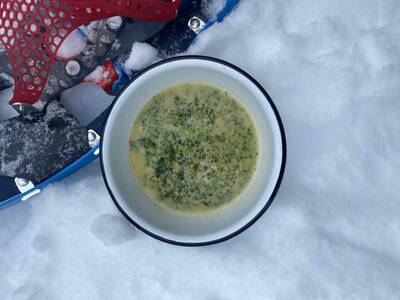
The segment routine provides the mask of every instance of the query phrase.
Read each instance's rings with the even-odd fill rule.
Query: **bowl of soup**
[[[269,208],[277,193],[283,176],[286,158],[286,144],[283,126],[276,107],[267,93],[250,75],[228,62],[204,56],[182,56],[157,63],[140,73],[114,101],[106,122],[100,150],[102,172],[108,190],[114,202],[123,215],[138,228],[153,237],[169,243],[187,246],[208,245],[226,240],[240,233],[250,226]]]

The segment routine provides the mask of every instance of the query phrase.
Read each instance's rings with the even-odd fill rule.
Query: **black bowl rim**
[[[152,232],[141,226],[130,217],[120,205],[113,193],[108,183],[107,176],[104,167],[102,151],[103,147],[103,138],[101,139],[100,146],[100,162],[101,170],[106,187],[114,203],[125,218],[137,228],[146,234],[158,240],[174,245],[191,247],[212,245],[226,241],[240,234],[251,226],[268,210],[275,198],[282,182],[286,166],[287,152],[286,136],[283,124],[277,108],[269,95],[263,87],[249,74],[240,68],[226,61],[212,57],[199,55],[184,55],[163,60],[148,67],[143,70],[135,76],[116,97],[110,106],[106,120],[104,124],[103,132],[105,132],[109,117],[115,104],[127,88],[141,76],[151,70],[165,64],[172,62],[184,60],[204,60],[224,65],[238,72],[249,79],[263,94],[271,107],[273,111],[279,126],[282,142],[282,158],[279,176],[273,191],[265,206],[246,224],[237,230],[223,237],[217,239],[204,242],[184,242],[168,239]]]

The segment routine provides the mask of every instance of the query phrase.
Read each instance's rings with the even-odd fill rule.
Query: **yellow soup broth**
[[[186,83],[163,90],[148,101],[140,112],[134,123],[130,138],[130,160],[134,174],[152,200],[179,212],[202,212],[216,209],[233,201],[244,189],[251,179],[255,171],[258,155],[258,143],[256,130],[253,122],[246,110],[227,92],[218,88],[198,83]]]

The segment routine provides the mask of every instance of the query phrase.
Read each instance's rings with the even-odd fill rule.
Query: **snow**
[[[103,78],[107,78],[108,74],[109,76],[108,72],[104,72],[104,67],[102,66],[98,66],[95,70],[86,77],[85,80],[91,82],[100,82]]]
[[[205,15],[211,19],[214,19],[217,13],[222,10],[226,2],[226,0],[215,0],[211,1],[207,0],[202,0],[202,5],[203,5],[202,9],[205,13]]]
[[[13,93],[12,88],[10,88],[0,91],[0,122],[18,116],[18,114],[15,109],[11,106],[10,106],[8,102],[12,97]]]
[[[65,39],[61,45],[57,52],[57,57],[66,60],[72,58],[81,54],[84,50],[86,53],[90,53],[93,51],[88,43],[88,41],[95,43],[98,39],[105,43],[110,43],[110,37],[104,35],[103,29],[106,25],[106,21],[102,20],[92,22],[85,26],[81,26],[70,33]]]
[[[150,44],[137,42],[133,44],[131,53],[125,63],[125,67],[131,70],[135,71],[140,70],[150,65],[156,61],[157,59],[158,53],[157,49],[153,48]]]
[[[96,162],[65,181],[50,187],[33,200],[0,212],[0,288],[2,299],[295,299],[400,299],[400,87],[400,2],[396,0],[269,0],[243,0],[237,10],[221,24],[217,24],[199,38],[198,43],[188,52],[216,56],[236,64],[255,76],[268,91],[278,107],[285,125],[288,144],[288,160],[284,181],[274,203],[263,217],[247,231],[226,243],[204,248],[184,248],[168,245],[153,239],[132,227],[118,212],[107,193]]]
[[[83,51],[86,46],[86,38],[76,29],[69,34],[63,42],[58,50],[57,55],[57,57],[65,59],[68,59],[74,57],[78,55]]]

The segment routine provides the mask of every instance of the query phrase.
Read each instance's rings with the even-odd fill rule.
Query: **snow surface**
[[[131,70],[136,71],[140,70],[150,65],[156,61],[158,56],[158,51],[149,44],[137,42],[133,44],[131,53],[125,63],[125,67]]]
[[[254,75],[272,96],[284,121],[288,143],[288,159],[285,177],[278,196],[266,214],[251,228],[239,236],[225,243],[205,248],[181,248],[156,241],[130,226],[117,211],[105,189],[98,164],[94,164],[63,182],[49,188],[33,200],[0,212],[0,299],[325,299],[400,299],[400,2],[396,0],[243,0],[238,9],[222,24],[218,24],[202,35],[190,52],[215,56],[233,62]]]
[[[222,10],[226,2],[225,0],[211,0],[213,1],[206,0],[202,0],[202,5],[203,5],[202,9],[205,13],[206,16],[211,19],[214,19],[217,13]]]
[[[57,52],[57,56],[60,58],[67,59],[74,57],[78,55],[83,51],[87,44],[86,38],[76,29],[69,34],[63,42]]]

